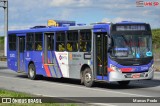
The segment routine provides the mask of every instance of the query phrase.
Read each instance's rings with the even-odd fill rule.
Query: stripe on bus
[[[56,52],[54,52],[56,64],[57,64],[59,72],[60,72],[61,77],[63,77],[63,76],[59,63],[57,58],[59,57],[56,57]]]
[[[56,70],[54,66],[55,65],[51,66],[53,65],[49,66],[49,67],[51,71],[52,77],[58,77]],[[48,57],[48,63],[56,63],[53,61],[55,57],[52,52],[49,52],[49,56],[51,57]],[[49,61],[49,59],[50,59],[50,60]],[[51,62],[51,60],[52,60],[52,61]]]
[[[48,66],[43,64],[43,66],[47,76],[50,77],[51,77],[51,74]],[[42,54],[42,61],[44,64],[44,54]]]

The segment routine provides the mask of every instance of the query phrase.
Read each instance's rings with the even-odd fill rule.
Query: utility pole
[[[8,0],[0,0],[0,3],[3,2],[3,6],[0,6],[1,7],[5,8],[4,9],[4,56],[7,56],[7,42],[8,28]]]

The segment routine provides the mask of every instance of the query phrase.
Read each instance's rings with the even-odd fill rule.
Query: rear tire
[[[129,81],[118,81],[119,85],[122,86],[129,86],[127,85],[131,82]]]
[[[92,87],[94,84],[92,72],[90,68],[86,68],[83,73],[83,81],[85,86],[88,87]]]
[[[31,63],[28,68],[28,78],[32,79],[30,80],[35,80],[36,78],[36,69],[34,64],[32,63]]]

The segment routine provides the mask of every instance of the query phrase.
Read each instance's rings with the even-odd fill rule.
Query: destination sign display
[[[116,31],[145,31],[146,30],[146,26],[144,25],[119,25],[117,26],[116,27]]]

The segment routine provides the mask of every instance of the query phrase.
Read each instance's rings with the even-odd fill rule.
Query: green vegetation
[[[8,104],[4,104],[0,103],[0,106],[40,106],[38,105],[43,106],[79,106],[77,104],[73,104],[69,103],[66,104],[62,103],[50,103],[36,104],[19,104],[21,103],[17,104],[19,103]],[[17,92],[5,90],[1,90],[0,88],[0,97],[28,97],[26,98],[31,97],[32,97],[34,96],[29,94]]]
[[[153,40],[153,46],[154,56],[154,60],[160,60],[160,28],[158,29],[153,29],[152,31],[152,35],[153,37],[152,36]],[[156,61],[154,61],[154,66],[156,71],[160,71],[160,67],[159,64],[156,63]]]
[[[4,90],[0,90],[0,97],[31,97],[31,95],[25,93],[21,93],[12,91]]]
[[[153,43],[154,49],[156,49],[160,50],[160,29],[153,29],[152,31],[153,39]]]
[[[4,46],[4,37],[1,37],[0,35],[0,50],[3,50]]]
[[[0,36],[0,44],[3,44],[4,42],[4,37]]]

